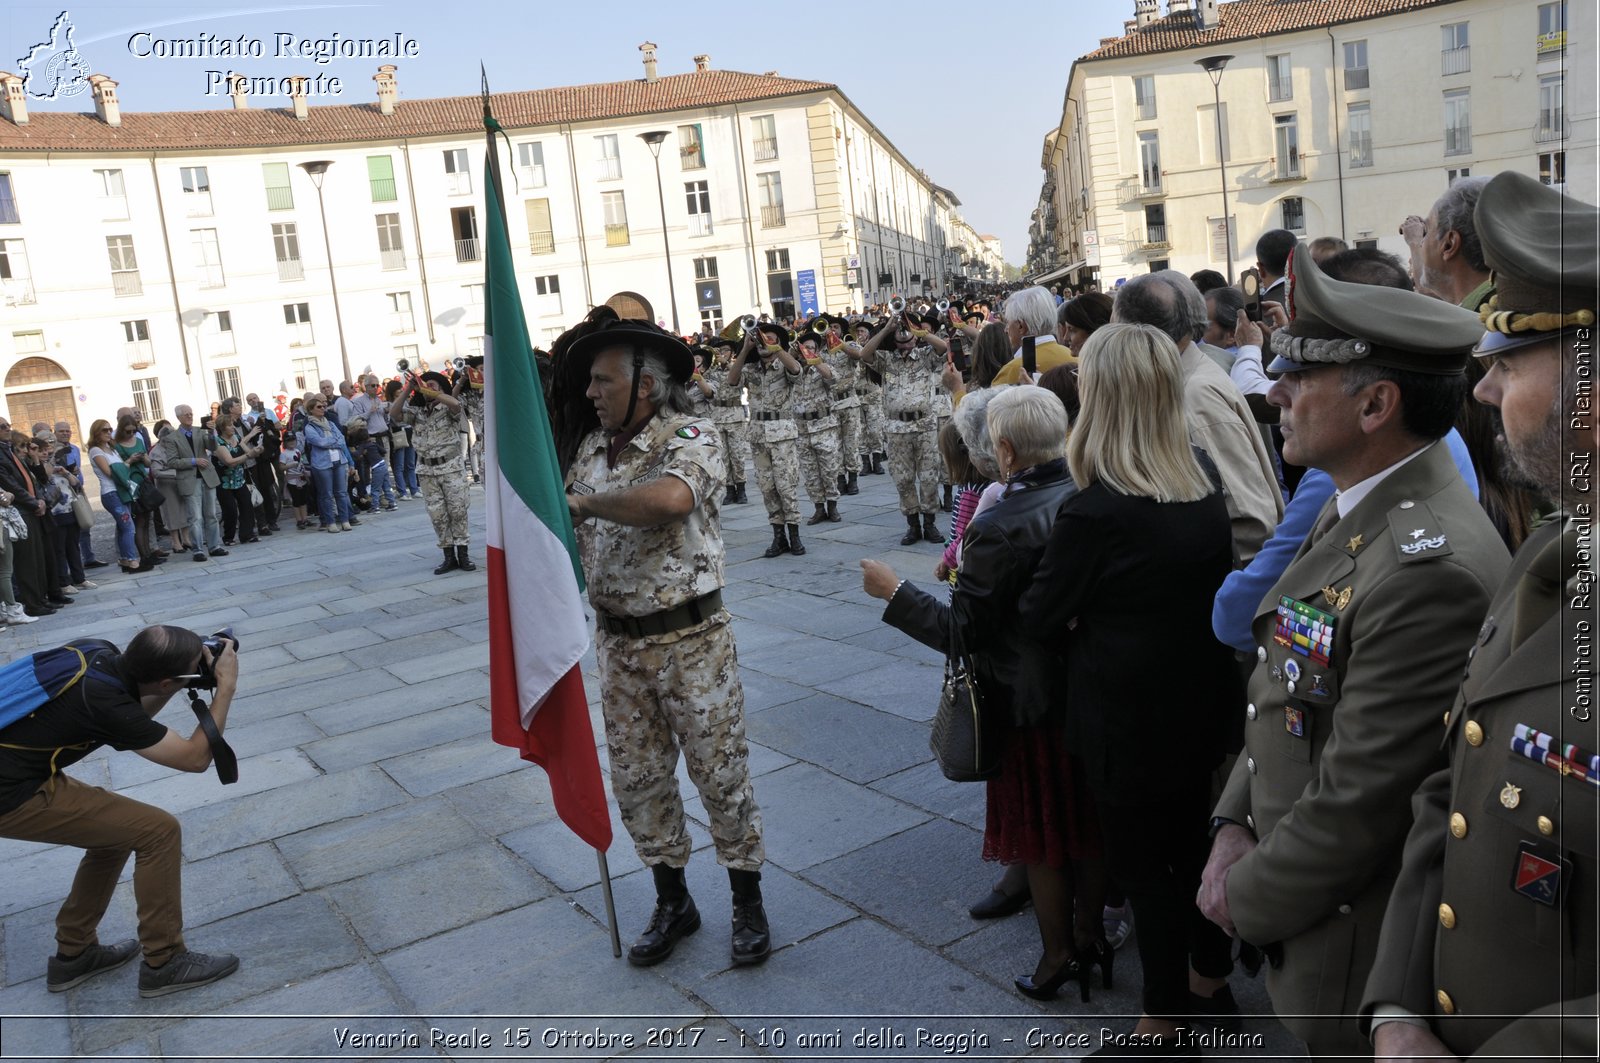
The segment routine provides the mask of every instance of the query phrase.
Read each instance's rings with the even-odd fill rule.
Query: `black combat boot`
[[[941,510],[948,513],[952,510],[953,502],[952,494],[953,490],[952,485],[944,483],[942,491]]]
[[[867,475],[875,474],[872,465],[872,457],[871,453],[865,453],[860,455],[862,467],[862,474]]]
[[[777,557],[787,552],[789,548],[785,532],[785,527],[780,524],[772,526],[774,535],[772,543],[762,556],[766,558],[772,558]]]
[[[726,487],[724,496],[722,502],[723,505],[728,505],[737,502],[737,493],[736,486],[731,483]]]
[[[846,473],[842,472],[836,476],[836,483],[839,490],[843,492],[847,484],[847,477]]]
[[[731,956],[734,965],[755,965],[765,961],[771,950],[770,932],[762,900],[759,871],[728,870],[733,895],[732,938]]]
[[[883,474],[885,470],[883,466],[886,456],[883,452],[875,452],[872,456],[872,472],[875,474]]]
[[[746,484],[741,482],[735,485],[736,491],[736,498],[733,500],[737,503],[747,503]]]
[[[454,549],[446,546],[443,550],[444,561],[441,565],[433,570],[433,574],[438,575],[443,575],[458,569],[459,565]]]
[[[843,489],[844,494],[852,496],[859,494],[858,477],[858,472],[851,472],[847,474],[846,483]]]
[[[921,515],[922,527],[922,538],[929,543],[941,544],[946,541],[939,529],[934,515],[930,513]]]
[[[908,531],[900,541],[900,545],[913,545],[921,541],[922,532],[919,518],[917,514],[911,514],[906,517],[908,524]]]
[[[651,865],[657,896],[657,903],[647,927],[631,947],[628,954],[629,963],[636,966],[650,966],[667,959],[673,951],[677,942],[700,928],[700,916],[687,889],[684,870],[663,865]]]
[[[830,522],[837,523],[843,521],[839,512],[837,500],[831,500],[826,503],[826,519]]]
[[[455,548],[455,553],[458,569],[464,571],[474,571],[478,568],[470,559],[468,555],[468,546],[460,545]]]
[[[814,503],[814,514],[805,522],[809,526],[813,526],[823,522],[829,519],[826,507],[823,503]]]
[[[807,551],[800,539],[800,525],[791,523],[787,525],[787,539],[789,552],[795,556],[803,556]]]

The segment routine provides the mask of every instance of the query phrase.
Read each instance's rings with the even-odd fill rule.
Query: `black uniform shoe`
[[[683,869],[651,864],[657,895],[657,902],[647,927],[629,949],[628,962],[636,966],[651,966],[669,958],[679,940],[693,933],[700,925],[700,916],[687,889]]]
[[[474,571],[478,568],[470,559],[468,555],[468,547],[464,546],[455,546],[454,551],[458,569],[464,571]]]
[[[744,871],[729,869],[729,875],[733,896],[731,958],[735,965],[753,965],[763,963],[771,952],[770,932],[761,896],[759,871]]]
[[[766,558],[774,558],[788,552],[789,548],[784,525],[772,525],[774,534],[772,543],[762,556]]]
[[[458,569],[459,567],[455,552],[452,548],[447,547],[443,549],[444,560],[442,564],[434,569],[432,574],[439,575],[443,575]]]
[[[736,489],[736,494],[735,503],[747,503],[746,484],[741,482],[735,485]]]
[[[843,521],[838,509],[838,504],[836,500],[831,500],[826,503],[826,517],[829,522],[837,523]]]
[[[853,496],[859,494],[858,477],[858,472],[849,472],[846,477],[846,482],[843,489],[844,494]]]
[[[829,520],[825,504],[820,503],[814,504],[814,514],[805,522],[810,527]]]
[[[915,513],[906,517],[908,524],[908,531],[900,541],[900,545],[913,545],[921,541],[922,533],[919,517]]]
[[[109,563],[104,561],[96,560],[93,560],[84,562],[84,567],[90,569],[103,568],[108,567]]]
[[[796,556],[803,556],[807,551],[800,539],[798,524],[787,524],[787,540],[789,552]]]
[[[945,542],[945,538],[938,528],[933,514],[923,514],[921,519],[922,525],[922,538],[929,543],[941,544]]]

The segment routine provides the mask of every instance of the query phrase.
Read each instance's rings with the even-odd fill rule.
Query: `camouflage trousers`
[[[800,519],[798,492],[800,473],[796,439],[774,441],[754,440],[752,444],[756,481],[765,505],[770,524],[798,524]]]
[[[747,481],[746,471],[751,455],[748,421],[738,420],[725,423],[717,423],[716,427],[723,440],[723,453],[726,469],[728,485],[743,484]]]
[[[680,748],[707,814],[719,864],[738,870],[757,870],[764,861],[761,820],[750,780],[744,718],[744,701],[730,616],[725,611],[699,626],[664,638],[634,638],[597,631],[596,640],[604,727],[609,757],[611,785],[623,823],[645,865],[686,866],[692,848],[675,771]]]
[[[439,547],[446,549],[456,546],[466,546],[470,544],[468,526],[469,491],[464,468],[456,460],[434,467],[419,461],[417,471],[418,480],[430,519],[434,527]]]
[[[837,428],[825,428],[808,433],[802,430],[796,441],[801,472],[808,497],[813,504],[822,504],[830,500],[837,501],[840,495],[837,479],[840,469],[839,436]]]
[[[863,424],[861,447],[863,453],[886,453],[885,441],[886,437],[885,417],[880,396],[869,395],[862,398]]]
[[[926,417],[916,422],[920,429],[914,432],[890,433],[887,438],[889,470],[898,491],[901,511],[903,515],[932,514],[938,511],[940,498],[939,489],[943,463],[937,448],[933,417]]]
[[[839,423],[838,437],[841,462],[841,471],[848,473],[861,473],[861,454],[866,449],[863,440],[863,407],[859,406],[835,410]]]
[[[935,454],[939,470],[939,479],[942,485],[949,486],[949,470],[941,454],[938,450],[938,440],[942,435],[947,425],[951,423],[953,415],[949,413],[939,413],[937,419],[935,441]]]

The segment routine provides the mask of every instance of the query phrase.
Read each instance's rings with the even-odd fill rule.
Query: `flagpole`
[[[614,900],[606,853],[602,850],[595,849],[601,878],[601,882],[614,958],[620,958],[622,953]]]

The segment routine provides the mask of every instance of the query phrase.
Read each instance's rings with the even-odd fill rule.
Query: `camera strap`
[[[214,720],[209,707],[201,698],[197,692],[191,689],[189,695],[190,706],[197,719],[200,728],[204,733],[212,752],[215,770],[220,782],[225,785],[237,782],[239,777],[237,759],[235,753],[224,739]]]

